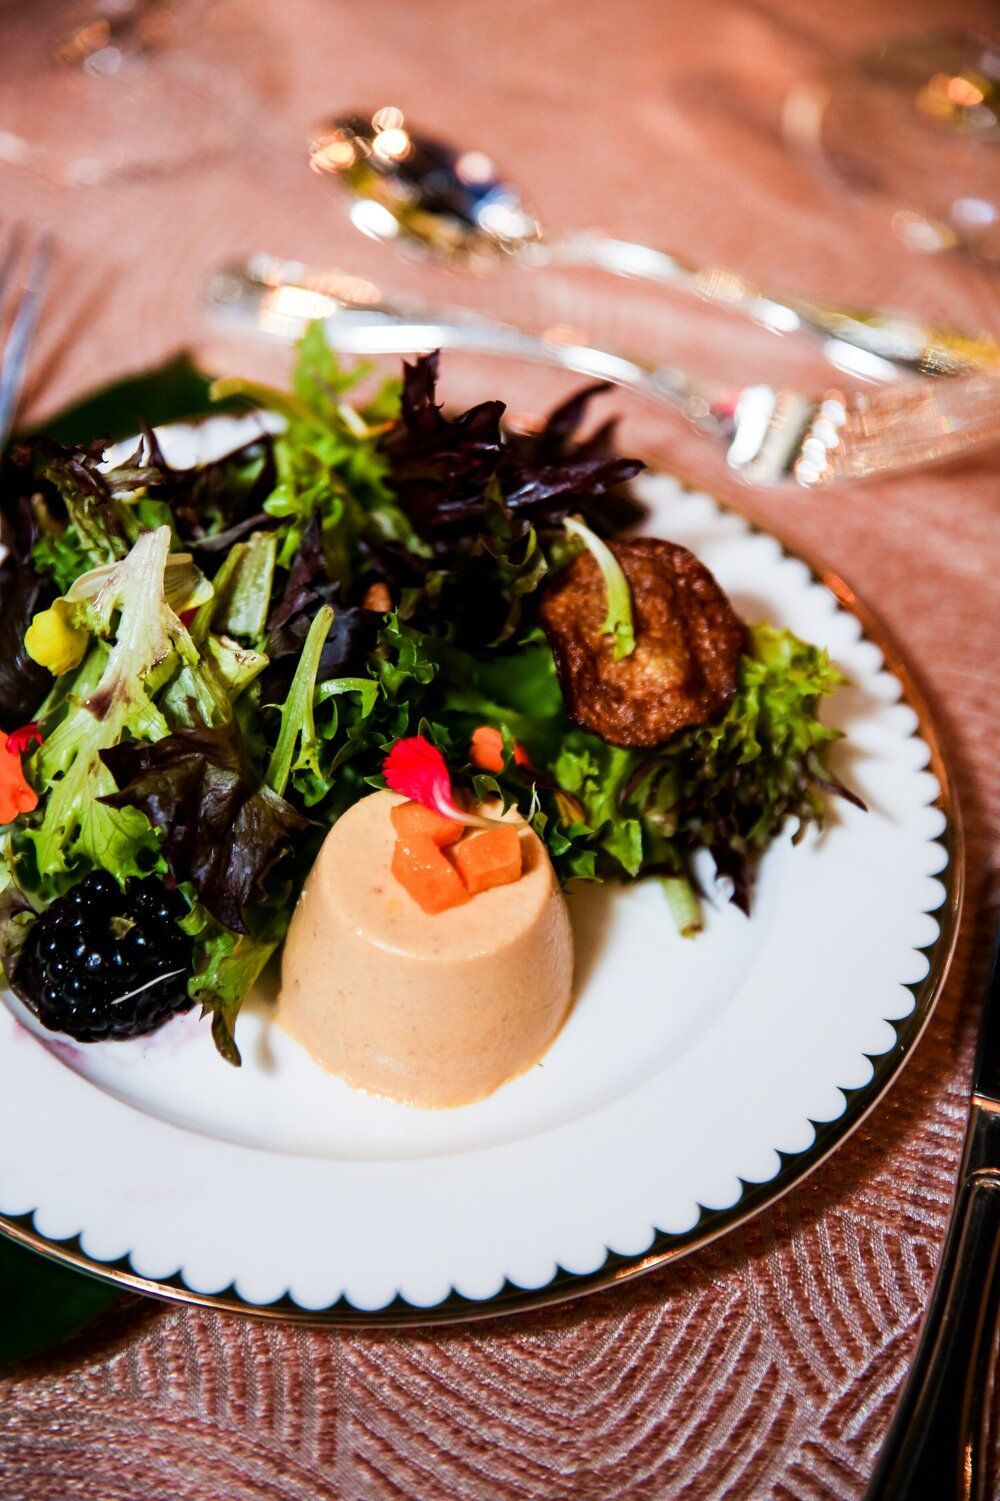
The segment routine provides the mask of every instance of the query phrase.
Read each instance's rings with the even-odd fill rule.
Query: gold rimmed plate
[[[584,963],[575,1012],[542,1067],[463,1111],[420,1112],[359,1096],[321,1073],[273,1027],[265,999],[240,1019],[244,1069],[238,1074],[219,1062],[197,1017],[178,1018],[153,1042],[74,1049],[39,1033],[11,999],[0,1019],[0,1226],[24,1245],[132,1290],[274,1318],[375,1325],[467,1320],[545,1305],[638,1275],[703,1246],[779,1198],[823,1162],[875,1105],[905,1063],[930,1017],[954,948],[962,893],[962,836],[950,777],[926,705],[886,634],[839,580],[816,572],[715,502],[660,474],[642,480],[651,508],[650,530],[692,546],[750,619],[766,617],[828,647],[853,681],[831,704],[831,717],[849,730],[850,762],[842,768],[870,806],[867,815],[848,807],[796,849],[785,839],[765,859],[754,915],[749,922],[720,899],[698,941],[677,939],[653,884],[571,898]],[[177,463],[224,449],[252,417],[171,430]]]

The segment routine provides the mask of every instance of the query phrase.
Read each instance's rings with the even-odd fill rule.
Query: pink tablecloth
[[[969,838],[969,905],[956,965],[941,1006],[905,1077],[834,1160],[770,1212],[701,1254],[641,1281],[557,1310],[427,1333],[320,1333],[132,1301],[74,1347],[0,1380],[0,1493],[24,1501],[128,1498],[527,1497],[844,1498],[860,1496],[906,1368],[939,1254],[963,1132],[997,797],[998,491],[995,456],[837,496],[782,498],[736,492],[697,437],[678,434],[673,459],[681,473],[714,487],[850,580],[904,643],[953,754]],[[70,192],[6,171],[2,210],[57,229],[60,277],[36,360],[35,411],[49,410],[98,381],[204,341],[194,291],[214,262],[259,248],[394,275],[346,225],[337,201],[301,166],[296,144],[313,118],[330,109],[394,101],[443,134],[489,147],[518,172],[553,225],[596,224],[815,293],[905,305],[960,325],[1000,328],[996,278],[981,268],[899,249],[876,207],[826,190],[779,145],[775,107],[795,73],[876,35],[940,25],[946,10],[926,0],[847,1],[823,17],[785,0],[679,5],[511,0],[504,4],[246,0],[243,13],[256,32],[271,142],[162,180]],[[989,25],[990,0],[964,0],[947,8],[948,19]]]

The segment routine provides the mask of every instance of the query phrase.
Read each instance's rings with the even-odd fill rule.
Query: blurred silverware
[[[951,375],[982,368],[1000,369],[1000,346],[993,340],[935,328],[901,312],[856,309],[764,290],[730,270],[694,266],[667,252],[588,231],[549,238],[515,185],[502,178],[494,162],[480,150],[461,150],[413,131],[399,109],[387,107],[373,113],[336,117],[317,128],[309,145],[312,169],[335,176],[355,199],[350,216],[357,229],[376,239],[419,246],[424,252],[451,262],[493,264],[512,258],[531,265],[590,266],[611,274],[676,289],[743,316],[772,333],[813,335],[832,366],[861,379],[884,382],[905,374]]]
[[[1000,947],[1000,927],[995,937],[992,970],[984,1000],[966,1141],[953,1213],[919,1343],[893,1420],[865,1501],[913,1501],[917,1498],[963,1501],[986,1497],[990,1460],[988,1404],[1000,1295]]]
[[[4,447],[13,427],[23,386],[40,304],[48,278],[51,256],[51,241],[44,236],[31,247],[21,226],[15,226],[8,238],[0,260],[0,341],[4,345],[0,362],[0,451]],[[6,338],[3,332],[6,323]]]
[[[322,320],[333,347],[345,353],[403,353],[442,348],[510,354],[614,382],[670,407],[725,446],[727,465],[749,483],[769,486],[791,481],[806,487],[858,481],[884,472],[918,467],[1000,440],[1000,379],[982,373],[933,382],[913,381],[850,397],[833,390],[815,398],[762,383],[735,389],[665,364],[650,365],[616,352],[482,318],[459,308],[429,308],[414,301],[387,302],[373,282],[332,270],[310,273],[304,266],[260,255],[246,265],[223,269],[213,276],[205,293],[208,310],[263,335],[291,343],[311,320]]]

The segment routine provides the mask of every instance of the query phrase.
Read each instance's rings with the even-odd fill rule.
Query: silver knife
[[[988,1399],[1000,1297],[1000,929],[998,925],[983,1012],[966,1140],[953,1212],[935,1284],[913,1362],[865,1501],[986,1501],[990,1460]]]

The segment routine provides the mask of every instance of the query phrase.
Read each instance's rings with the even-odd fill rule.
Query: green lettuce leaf
[[[111,483],[99,466],[104,445],[65,447],[47,438],[35,438],[25,444],[24,457],[33,461],[34,476],[43,500],[42,512],[43,530],[33,552],[34,565],[42,572],[51,572],[57,588],[64,591],[83,571],[124,558],[137,533],[137,526],[126,505],[113,492]],[[66,520],[64,524],[54,518],[49,507],[55,495],[65,510]]]
[[[630,588],[623,569],[608,545],[578,518],[568,516],[563,524],[568,533],[582,542],[597,563],[604,580],[608,603],[607,613],[600,630],[613,638],[613,658],[617,661],[631,654],[635,648],[634,624]]]
[[[218,632],[256,644],[262,643],[270,607],[278,545],[278,537],[272,532],[255,532],[244,542],[238,542],[229,549],[226,559],[213,580],[214,595],[209,616],[212,627]]]
[[[95,639],[75,678],[66,686],[61,679],[40,712],[44,740],[27,764],[34,788],[45,795],[42,810],[17,837],[22,850],[30,846],[41,890],[57,891],[62,877],[94,867],[104,868],[121,880],[149,869],[156,859],[157,841],[148,822],[137,809],[116,809],[100,801],[115,786],[100,757],[127,733],[138,739],[156,740],[168,733],[168,724],[152,698],[181,662],[195,668],[200,661],[198,651],[171,604],[197,598],[201,586],[186,557],[168,558],[168,528],[142,534],[124,558],[82,575],[57,604],[73,626],[88,630]]]
[[[194,970],[187,987],[190,996],[212,1015],[212,1034],[217,1050],[227,1062],[239,1067],[241,1058],[235,1039],[236,1021],[245,998],[283,938],[287,927],[289,912],[273,905],[260,916],[254,935],[233,933],[212,919],[205,909],[196,904],[189,918],[182,924],[194,937]]]
[[[418,554],[425,551],[388,484],[389,464],[381,449],[381,440],[399,408],[399,386],[388,382],[369,400],[351,406],[344,397],[371,373],[371,366],[359,365],[345,371],[326,342],[321,326],[313,323],[300,341],[292,394],[238,379],[216,382],[212,394],[221,400],[239,396],[281,414],[287,425],[273,441],[277,483],[264,508],[279,521],[277,563],[289,569],[312,519],[318,516],[329,575],[347,588],[357,569],[359,546],[366,537],[378,542],[401,543]]]
[[[116,790],[113,779],[101,760],[101,752],[116,744],[127,723],[133,732],[154,739],[168,732],[166,723],[150,701],[137,699],[126,706],[116,704],[104,715],[96,714],[92,706],[107,674],[107,651],[102,647],[94,648],[74,684],[75,692],[67,711],[28,762],[33,785],[47,791],[40,818],[16,835],[17,852],[30,851],[38,877],[37,883],[29,876],[29,885],[48,899],[90,868],[105,869],[120,881],[146,873],[156,865],[158,844],[154,829],[138,809],[113,809],[102,802],[103,796]]]

